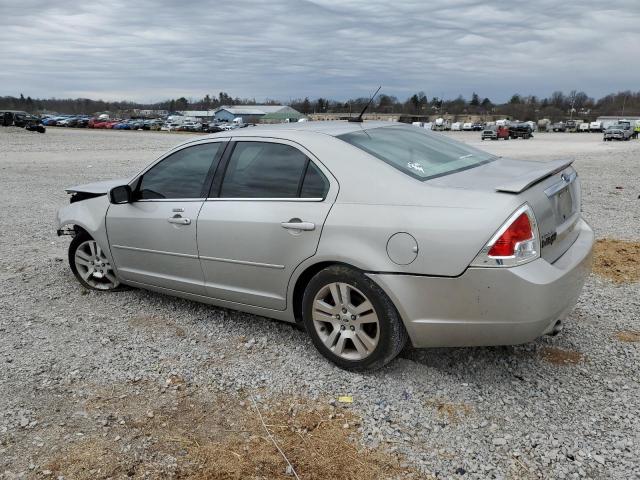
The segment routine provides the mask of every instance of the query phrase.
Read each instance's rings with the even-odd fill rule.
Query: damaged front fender
[[[58,235],[65,234],[76,234],[79,228],[86,231],[99,245],[113,264],[106,232],[106,215],[109,205],[108,195],[102,195],[100,196],[72,203],[58,210],[57,217]]]

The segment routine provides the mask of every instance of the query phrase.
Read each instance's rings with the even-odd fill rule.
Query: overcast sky
[[[117,100],[155,101],[181,96],[200,98],[223,90],[233,96],[280,99],[321,96],[339,99],[369,95],[380,83],[384,92],[403,99],[421,89],[429,96],[455,97],[460,93],[468,98],[473,91],[499,102],[516,93],[547,96],[554,90],[582,90],[595,97],[619,90],[640,90],[640,6],[638,0],[526,0],[491,1],[461,0],[397,1],[357,0],[230,0],[213,2],[141,0],[94,0],[70,1],[0,0],[0,95],[29,95],[33,97],[83,97]]]

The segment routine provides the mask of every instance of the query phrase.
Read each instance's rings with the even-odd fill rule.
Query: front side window
[[[493,161],[497,157],[441,135],[431,133],[419,128],[403,126],[394,126],[359,130],[336,137],[380,159],[401,171],[422,181],[475,167]]]
[[[308,158],[296,148],[283,144],[263,142],[237,142],[229,161],[222,185],[220,196],[226,198],[298,198],[301,180],[307,166]]]
[[[143,175],[137,189],[137,198],[142,199],[172,199],[203,198],[204,194],[205,183],[213,162],[219,162],[220,150],[223,144],[219,142],[197,145],[185,148],[167,157],[154,166]]]

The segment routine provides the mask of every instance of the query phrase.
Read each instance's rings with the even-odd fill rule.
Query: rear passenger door
[[[338,185],[328,171],[307,151],[298,145],[284,140],[242,139],[229,146],[209,197],[204,203],[198,219],[198,247],[205,280],[205,291],[208,296],[237,303],[279,310],[285,310],[287,286],[293,271],[301,262],[315,253],[323,225],[337,193]]]

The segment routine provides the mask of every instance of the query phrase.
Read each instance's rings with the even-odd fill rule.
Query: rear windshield
[[[422,181],[468,169],[493,161],[497,157],[441,135],[432,133],[418,127],[406,126],[392,126],[356,131],[336,137],[380,159],[404,173]]]

